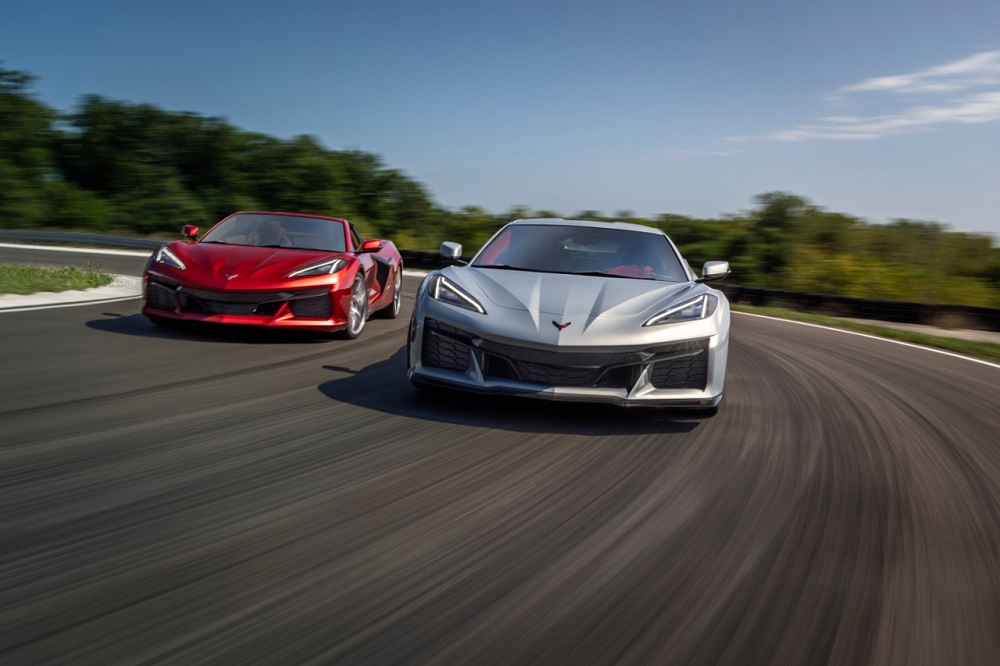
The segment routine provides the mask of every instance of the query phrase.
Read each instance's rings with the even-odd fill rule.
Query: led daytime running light
[[[186,270],[186,266],[167,246],[163,246],[156,252],[156,262],[170,265],[181,270]]]
[[[345,266],[347,262],[341,258],[330,260],[301,269],[294,271],[286,276],[290,278],[312,275],[332,274],[339,271]]]
[[[716,296],[709,294],[704,294],[672,307],[655,315],[645,322],[644,326],[704,319],[714,314],[718,304],[718,300]]]
[[[442,275],[437,275],[432,280],[430,287],[430,293],[432,298],[461,307],[472,310],[481,314],[487,314],[482,305],[463,290]],[[453,298],[442,297],[442,291],[460,300],[462,302],[455,302]]]

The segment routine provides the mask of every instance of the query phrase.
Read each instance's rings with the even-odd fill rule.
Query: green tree
[[[47,185],[57,177],[51,163],[51,145],[53,136],[51,125],[55,113],[34,98],[29,89],[35,78],[29,74],[0,67],[0,224],[9,227],[33,227],[44,223],[50,208],[46,195]]]

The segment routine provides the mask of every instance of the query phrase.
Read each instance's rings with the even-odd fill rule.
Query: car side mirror
[[[709,261],[704,264],[702,272],[702,277],[695,282],[703,282],[725,278],[730,272],[730,266],[728,261]]]
[[[453,263],[461,263],[460,258],[462,254],[462,245],[454,242],[447,241],[442,243],[439,249],[439,254],[443,260]]]
[[[181,234],[185,237],[193,240],[198,236],[199,227],[194,225],[184,225],[181,230]]]
[[[358,251],[359,253],[374,252],[378,252],[383,248],[385,241],[380,239],[369,239],[362,242],[362,244]]]

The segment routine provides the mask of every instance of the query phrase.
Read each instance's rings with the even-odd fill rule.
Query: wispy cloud
[[[871,78],[859,83],[843,87],[834,94],[843,95],[865,92],[927,93],[957,92],[977,87],[996,85],[1000,84],[1000,49],[980,53],[949,63],[912,73],[893,76]]]
[[[797,141],[813,139],[854,140],[870,140],[896,134],[930,130],[935,126],[947,123],[983,123],[1000,121],[1000,90],[975,95],[936,106],[916,106],[894,114],[864,117],[840,116],[819,119],[816,123],[800,125],[789,129],[766,134],[762,138],[783,141]]]
[[[830,101],[843,105],[847,100],[864,93],[879,95],[879,101],[891,103],[895,96],[920,94],[937,97],[937,101],[903,108],[894,113],[867,116],[839,115],[820,118],[813,122],[758,136],[729,137],[736,142],[757,139],[784,141],[825,140],[871,140],[898,134],[933,130],[938,126],[954,123],[974,124],[1000,121],[1000,49],[980,53],[952,62],[912,73],[873,78],[840,88],[829,97]]]

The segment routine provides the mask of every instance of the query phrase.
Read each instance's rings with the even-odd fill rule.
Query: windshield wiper
[[[593,276],[615,278],[633,279],[654,280],[656,279],[652,277],[645,277],[639,276],[619,274],[593,270],[591,271],[585,271],[573,272],[569,274],[576,275]]]
[[[496,269],[520,271],[539,272],[549,272],[542,269],[527,268],[502,264],[477,264],[472,267],[479,268],[492,268]]]

